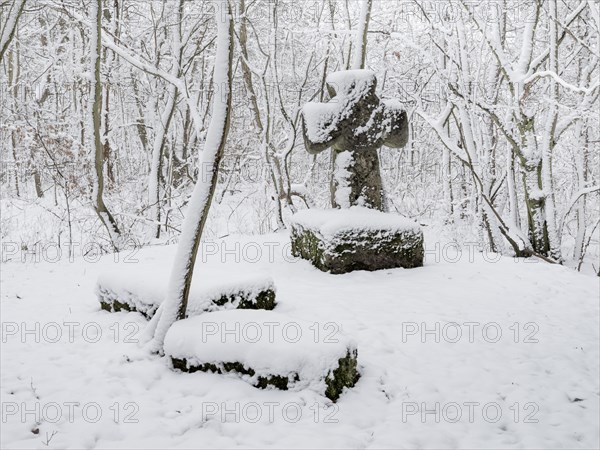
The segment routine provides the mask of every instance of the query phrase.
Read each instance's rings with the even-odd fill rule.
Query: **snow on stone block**
[[[299,212],[292,217],[291,228],[292,255],[311,261],[318,269],[336,274],[340,274],[358,270],[366,270],[370,271],[400,267],[407,268],[419,267],[423,265],[424,249],[423,233],[417,223],[397,215],[360,207],[353,207],[348,209],[316,210],[312,209]]]
[[[345,387],[353,387],[358,379],[357,364],[357,350],[355,342],[339,331],[334,335],[324,333],[319,324],[299,321],[279,313],[255,310],[235,310],[214,312],[178,321],[168,330],[164,344],[165,355],[171,358],[174,368],[189,372],[199,371],[221,373],[231,373],[256,387],[263,388],[272,387],[283,390],[311,389],[323,394],[333,401],[337,400]]]
[[[192,284],[187,311],[187,316],[193,316],[206,312],[227,309],[257,309],[272,310],[276,305],[276,291],[273,279],[267,276],[253,274],[237,275],[224,279],[217,277],[213,279],[203,279]],[[96,287],[96,293],[102,309],[110,312],[127,311],[136,311],[148,318],[152,317],[166,296],[167,279],[147,277],[142,274],[120,273],[113,273],[101,274],[98,279]]]

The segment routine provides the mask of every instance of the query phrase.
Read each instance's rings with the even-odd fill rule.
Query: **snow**
[[[89,7],[89,16],[91,24],[90,28],[89,45],[90,90],[88,102],[88,120],[87,124],[88,142],[89,148],[92,149],[92,163],[94,161],[96,145],[95,141],[94,112],[100,114],[101,106],[96,106],[95,97],[95,90],[97,85],[96,72],[96,65],[100,56],[98,50],[98,43],[99,35],[97,25],[99,18],[98,2],[92,0]],[[95,203],[94,206],[98,210],[98,196],[100,188],[100,183],[98,171],[92,171],[92,198]],[[112,241],[116,242],[114,238],[111,236]]]
[[[164,273],[164,261],[159,264],[129,267],[104,272],[99,275],[96,287],[96,294],[103,299],[115,299],[135,307],[137,311],[152,315],[167,296],[168,278]],[[267,290],[275,290],[274,282],[271,277],[260,273],[247,272],[232,277],[228,274],[213,269],[195,278],[191,285],[187,314],[191,316],[216,308],[212,300],[218,300],[223,296],[235,296],[241,293],[245,294],[250,298],[255,298],[261,292]],[[218,309],[236,308],[237,304],[226,303]]]
[[[546,195],[544,191],[540,189],[532,189],[529,193],[529,197],[531,200],[535,200],[539,201],[544,199],[545,197],[546,199]]]
[[[336,117],[339,112],[339,106],[336,102],[325,103],[307,102],[302,109],[302,116],[304,120],[305,128],[310,141],[314,143],[325,143],[330,139],[331,133],[337,130],[337,124]]]
[[[303,106],[302,111],[307,136],[312,143],[317,144],[326,143],[332,139],[339,130],[339,124],[352,114],[354,106],[370,92],[375,89],[377,81],[374,71],[362,70],[353,70],[333,72],[326,77],[327,84],[335,90],[336,96],[327,103],[309,102]]]
[[[350,170],[354,164],[353,152],[349,151],[345,151],[339,152],[335,155],[335,160],[334,179],[337,184],[335,191],[335,203],[344,209],[350,208],[350,197],[351,193],[350,178],[352,174]]]
[[[338,368],[338,360],[356,349],[356,343],[340,331],[334,328],[328,333],[322,329],[327,325],[308,321],[299,320],[293,317],[271,311],[257,310],[235,310],[214,312],[197,316],[176,322],[169,330],[166,336],[164,345],[165,355],[180,359],[186,359],[188,366],[198,366],[206,363],[217,364],[228,362],[238,362],[255,371],[254,377],[246,377],[249,382],[257,381],[258,377],[267,377],[277,375],[289,378],[288,387],[294,390],[310,388],[322,393],[327,389],[324,380],[328,373]],[[297,382],[293,382],[295,374],[300,378]]]
[[[385,105],[386,109],[399,113],[403,112],[405,109],[404,105],[398,100],[396,99],[383,99],[382,101]]]
[[[363,69],[355,69],[353,70],[349,70],[333,72],[328,75],[326,79],[328,85],[333,86],[338,96],[345,96],[352,95],[354,96],[363,95],[373,88],[377,81],[375,73],[374,71]]]
[[[396,214],[383,212],[359,206],[354,206],[347,209],[329,209],[325,210],[313,209],[300,211],[293,216],[291,220],[292,225],[294,225],[313,230],[318,230],[321,235],[325,237],[332,237],[338,234],[348,231],[379,231],[383,230],[391,232],[414,231],[419,233],[420,227],[416,222]]]
[[[42,442],[56,430],[48,448],[318,447],[383,448],[599,448],[599,332],[598,279],[555,264],[474,253],[463,247],[461,254],[434,235],[427,235],[426,267],[354,273],[335,276],[320,272],[305,261],[291,259],[285,250],[290,238],[286,233],[256,237],[228,237],[222,244],[228,250],[256,245],[264,249],[261,260],[238,260],[222,251],[202,262],[204,268],[229,274],[232,279],[245,272],[263,271],[273,277],[278,288],[277,312],[301,321],[338,324],[357,344],[361,378],[355,387],[342,394],[334,408],[323,396],[310,389],[295,391],[259,390],[234,377],[205,373],[184,374],[170,370],[167,359],[141,352],[136,342],[147,323],[139,314],[101,312],[93,291],[99,273],[127,268],[129,264],[109,254],[96,263],[83,261],[33,264],[4,263],[1,270],[3,338],[1,360],[1,402],[19,407],[18,413],[7,415],[0,434],[1,448],[47,448]],[[52,403],[80,402],[71,423],[65,411],[56,424],[44,419],[39,426],[33,413],[21,418],[21,404],[30,409]],[[146,248],[135,255],[139,268],[173,262],[175,247]],[[462,407],[462,417],[453,424],[448,407],[437,423],[434,413],[421,417],[424,409],[434,410],[436,403],[442,408],[455,402]],[[82,416],[82,406],[93,402],[102,408],[102,417],[96,424]],[[483,417],[483,406],[498,403],[503,416],[495,422]],[[53,334],[47,326],[60,323],[64,334],[58,344],[49,341]],[[296,405],[302,416],[295,422],[284,415],[283,407]],[[494,343],[494,326],[488,326],[487,342],[482,331],[486,323],[501,326],[502,337]],[[263,414],[255,423],[250,420],[249,408],[258,404]],[[89,326],[86,339],[82,328],[96,323],[102,334],[94,343],[94,327]],[[64,322],[78,323],[71,343]],[[455,329],[447,324],[458,323],[463,336],[452,344]],[[467,402],[478,402],[470,422]],[[24,325],[31,331],[38,322],[40,331],[23,336]],[[469,338],[468,322],[475,322],[472,343]],[[124,422],[127,414],[132,412],[137,423]],[[11,335],[8,324],[15,324],[20,331]],[[118,403],[119,420],[114,421],[114,403]],[[435,328],[437,323],[441,332],[423,334]],[[268,416],[271,401],[275,412]]]
[[[2,29],[0,33],[0,55],[3,55],[9,44],[15,31],[19,17],[21,14],[26,1],[27,0],[17,0],[12,3],[10,10],[6,13],[7,17],[4,20],[4,24]]]

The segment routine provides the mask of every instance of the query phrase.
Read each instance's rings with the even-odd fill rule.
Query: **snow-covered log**
[[[329,338],[317,334],[313,323],[300,321],[278,313],[262,311],[233,311],[209,313],[179,321],[170,328],[164,342],[165,355],[170,357],[175,368],[188,372],[199,371],[221,373],[230,372],[240,376],[243,380],[259,388],[273,387],[284,390],[311,389],[321,393],[333,401],[337,400],[345,388],[353,387],[358,379],[357,362],[357,350],[355,342],[340,332]]]

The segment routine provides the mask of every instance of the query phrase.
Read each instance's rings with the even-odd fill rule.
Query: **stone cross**
[[[332,100],[326,103],[309,102],[302,109],[304,139],[306,150],[311,154],[317,154],[332,147],[335,162],[332,191],[332,202],[335,208],[348,208],[352,206],[362,206],[383,211],[385,207],[384,197],[377,150],[383,145],[394,148],[404,147],[408,139],[408,122],[407,115],[397,100],[380,100],[376,93],[377,79],[373,71],[366,70],[350,70],[332,73],[327,79],[327,87]]]

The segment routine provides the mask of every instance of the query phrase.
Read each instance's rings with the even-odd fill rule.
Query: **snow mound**
[[[389,232],[402,232],[407,231],[420,232],[420,227],[416,222],[396,214],[386,213],[377,210],[356,206],[345,209],[334,209],[322,210],[312,209],[300,211],[293,216],[291,220],[292,225],[319,231],[320,235],[324,237],[332,237],[341,233],[353,231],[378,231],[385,230]]]
[[[336,327],[329,329],[329,325],[296,320],[280,313],[255,310],[235,310],[214,312],[178,321],[169,329],[164,342],[165,355],[170,356],[176,368],[192,372],[197,370],[219,372],[236,372],[246,381],[258,387],[274,386],[285,390],[289,389],[296,390],[309,388],[325,394],[332,400],[336,400],[345,384],[340,380],[346,378],[352,386],[356,378],[356,343]]]
[[[251,273],[242,273],[228,278],[217,276],[203,279],[192,283],[187,312],[188,316],[198,315],[204,312],[225,309],[264,307],[272,309],[275,303],[275,286],[272,278],[266,275]],[[102,273],[98,278],[96,286],[96,294],[103,308],[110,311],[126,310],[139,312],[148,317],[152,317],[166,297],[168,284],[168,277],[154,277],[132,271],[124,271]]]

